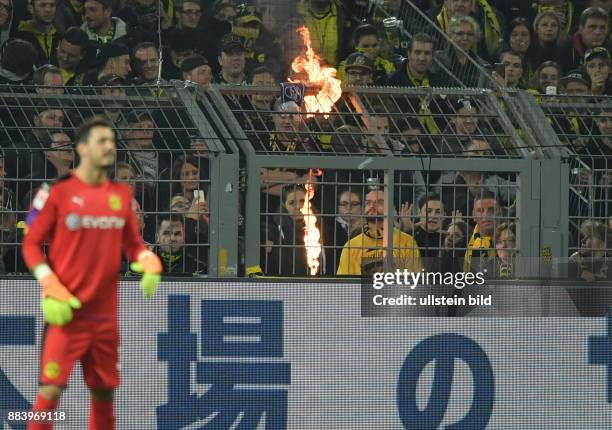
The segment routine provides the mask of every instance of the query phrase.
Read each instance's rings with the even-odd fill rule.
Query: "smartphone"
[[[194,199],[200,201],[200,202],[205,201],[206,201],[205,195],[203,190],[194,190]]]
[[[503,63],[496,63],[493,65],[493,69],[500,77],[505,78],[505,64]]]

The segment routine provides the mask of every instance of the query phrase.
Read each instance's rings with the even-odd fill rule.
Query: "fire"
[[[309,267],[311,276],[316,275],[320,266],[319,258],[322,251],[322,247],[320,241],[320,231],[316,225],[317,219],[312,210],[311,200],[314,196],[315,192],[312,182],[312,178],[314,175],[319,176],[323,173],[319,170],[315,173],[310,168],[309,178],[305,185],[306,193],[304,205],[300,210],[304,218],[304,240],[307,257],[307,263]]]
[[[341,96],[342,92],[340,80],[336,78],[336,69],[332,67],[321,66],[320,58],[314,51],[312,47],[309,31],[305,25],[296,30],[301,35],[306,51],[305,55],[300,55],[293,60],[292,65],[293,71],[299,74],[308,74],[308,80],[306,82],[299,79],[294,80],[289,79],[290,82],[308,84],[317,87],[318,91],[316,95],[308,95],[304,97],[304,101],[307,112],[327,113],[331,112],[335,103]],[[314,116],[309,113],[308,117]]]

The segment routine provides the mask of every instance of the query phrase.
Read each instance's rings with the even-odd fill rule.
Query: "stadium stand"
[[[342,254],[353,238],[365,234],[391,265],[397,253],[396,235],[429,269],[440,257],[456,269],[485,263],[499,276],[534,276],[547,269],[540,256],[547,254],[572,266],[607,266],[610,219],[608,164],[612,116],[609,11],[600,1],[514,2],[512,6],[500,1],[399,1],[305,0],[280,7],[273,1],[160,2],[160,6],[111,0],[51,1],[33,0],[26,11],[9,0],[0,0],[0,73],[2,174],[2,272],[25,272],[18,248],[33,190],[67,172],[75,162],[70,135],[83,119],[101,113],[115,124],[120,148],[113,179],[133,184],[144,237],[165,260],[167,272],[203,276],[289,276],[359,274],[341,269]],[[311,101],[327,84],[293,62],[306,57],[302,26],[309,30],[309,41],[319,57],[316,68],[337,67],[343,86],[328,106],[319,110]],[[303,242],[306,225],[320,229],[321,253],[316,271],[309,265],[311,246]],[[576,272],[560,266],[552,271],[567,277]],[[530,261],[516,271],[515,257]],[[384,196],[380,207],[368,197]]]

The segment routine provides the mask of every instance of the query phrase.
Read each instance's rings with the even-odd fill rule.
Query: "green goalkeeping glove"
[[[40,264],[33,271],[34,275],[39,281],[42,287],[42,301],[41,305],[45,319],[49,324],[62,326],[70,322],[73,318],[73,309],[81,309],[81,302],[73,295],[68,290],[61,282],[56,275],[47,264]]]
[[[151,298],[154,294],[161,280],[161,273],[163,269],[161,262],[157,255],[150,251],[146,250],[141,252],[137,257],[137,261],[132,263],[129,268],[136,273],[142,273],[141,284],[145,298]]]

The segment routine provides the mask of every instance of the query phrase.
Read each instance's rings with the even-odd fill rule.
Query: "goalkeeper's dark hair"
[[[98,127],[113,128],[112,124],[104,117],[100,116],[94,116],[84,121],[77,129],[75,133],[75,144],[82,142],[86,142],[92,129]]]

